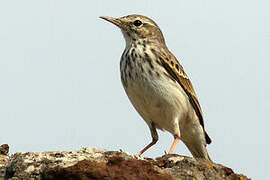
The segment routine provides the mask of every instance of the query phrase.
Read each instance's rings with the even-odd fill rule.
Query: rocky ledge
[[[245,176],[240,174],[235,174],[232,169],[218,164],[212,163],[202,160],[197,160],[193,158],[173,154],[171,155],[165,155],[156,159],[146,158],[142,158],[125,152],[109,151],[92,148],[84,148],[77,151],[63,152],[65,151],[33,153],[32,152],[20,153],[16,153],[10,156],[0,155],[0,180],[17,180],[21,179],[26,180],[162,180],[177,180],[186,179],[190,180],[194,179],[198,180],[207,179],[217,180],[221,179],[232,180],[244,180],[249,179]]]

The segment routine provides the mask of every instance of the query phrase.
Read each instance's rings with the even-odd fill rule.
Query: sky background
[[[244,174],[254,179],[270,179],[269,161],[270,143],[269,138],[270,86],[269,82],[270,38],[270,1],[266,0],[253,1],[249,0],[228,1],[206,0],[153,1],[146,0],[128,1],[52,0],[0,0],[0,144],[9,143],[11,153],[22,151],[36,152],[62,150],[77,150],[83,147],[93,147],[111,150],[122,150],[135,154],[151,141],[150,132],[146,124],[133,108],[126,95],[120,81],[119,63],[121,54],[125,47],[125,42],[119,29],[97,17],[102,16],[119,17],[134,13],[146,15],[154,19],[162,30],[169,48],[183,65],[194,86],[204,113],[207,131],[213,142],[208,147],[209,154],[214,161],[232,168],[235,172]],[[143,155],[149,157],[162,156],[169,148],[173,141],[173,136],[166,132],[159,132],[160,141]],[[179,142],[174,153],[191,156],[186,147]]]

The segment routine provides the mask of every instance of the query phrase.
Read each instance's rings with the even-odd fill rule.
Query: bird
[[[125,50],[122,54],[120,61],[120,66],[121,82],[128,97],[134,107],[149,127],[153,140],[136,155],[140,156],[157,142],[159,138],[158,136],[157,129],[170,132],[174,138],[173,142],[169,150],[168,154],[172,154],[177,144],[180,140],[186,145],[194,158],[199,158],[211,161],[210,157],[205,146],[211,143],[211,140],[205,129],[203,113],[194,89],[190,80],[183,67],[167,47],[162,31],[156,23],[151,19],[145,16],[137,14],[134,14],[116,18],[104,16],[99,17],[117,26],[121,31],[124,37],[126,44]]]

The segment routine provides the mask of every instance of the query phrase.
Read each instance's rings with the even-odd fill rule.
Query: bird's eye
[[[133,23],[134,25],[138,27],[139,26],[143,23],[139,20],[135,20]]]

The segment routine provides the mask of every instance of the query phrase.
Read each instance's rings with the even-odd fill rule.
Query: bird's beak
[[[122,25],[120,20],[115,18],[101,16],[99,17],[101,18],[111,23],[112,23],[120,28],[122,28],[122,26],[120,25]]]

